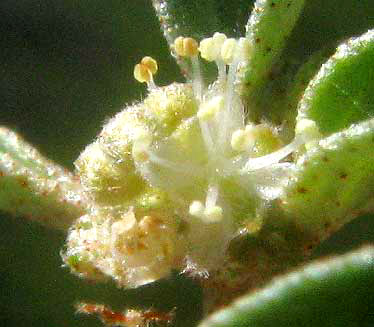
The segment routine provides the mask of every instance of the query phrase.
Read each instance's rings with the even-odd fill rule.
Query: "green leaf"
[[[274,280],[264,289],[243,297],[235,302],[227,308],[217,312],[202,322],[199,327],[259,327],[280,326],[294,327],[305,326],[309,327],[354,326],[369,326],[369,320],[373,321],[374,279],[374,247],[368,247],[340,257],[315,262],[299,270]]]
[[[0,211],[8,212],[15,216],[22,216],[34,220],[51,227],[66,230],[75,219],[83,214],[86,206],[86,200],[79,182],[74,177],[70,172],[63,168],[42,157],[40,153],[22,140],[17,134],[4,127],[0,127]]]
[[[336,133],[320,141],[318,145],[313,146],[302,156],[297,161],[295,170],[281,200],[280,206],[289,218],[308,231],[324,237],[361,213],[366,208],[374,193],[374,119],[353,125],[340,133]]]
[[[250,19],[247,25],[247,37],[251,44],[252,51],[248,63],[243,70],[243,77],[241,82],[243,96],[247,99],[248,103],[256,101],[261,97],[264,86],[269,79],[269,74],[279,59],[282,52],[286,44],[287,39],[298,19],[304,5],[304,0],[275,0],[271,1],[265,0],[257,0]]]
[[[318,74],[310,83],[299,106],[298,118],[308,118],[316,121],[323,135],[328,135],[348,127],[352,124],[365,120],[374,116],[374,94],[373,90],[374,80],[374,29],[357,38],[353,38],[338,47],[337,52],[322,67]]]

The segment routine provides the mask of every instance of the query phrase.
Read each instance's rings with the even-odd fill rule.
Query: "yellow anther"
[[[307,119],[302,119],[297,122],[295,129],[295,134],[302,137],[303,138],[305,142],[310,142],[310,141],[319,139],[321,136],[319,129],[317,125],[313,120]]]
[[[181,37],[177,37],[174,41],[174,49],[177,55],[182,56],[186,55],[185,54],[184,49],[184,37],[180,36]]]
[[[219,59],[221,54],[221,50],[222,46],[226,39],[225,35],[217,32],[212,36],[214,37],[204,39],[200,42],[200,46],[199,48],[202,58],[206,59],[208,61],[213,61]]]
[[[254,129],[255,127],[251,125],[247,125],[245,129],[239,129],[235,131],[232,135],[231,141],[231,145],[234,150],[239,152],[246,151],[250,150],[254,145],[255,141]]]
[[[195,217],[199,217],[201,218],[204,214],[205,207],[204,206],[200,201],[194,201],[190,204],[189,209],[189,214]]]
[[[260,131],[258,130],[266,129],[270,131],[272,130],[269,127],[261,125],[247,124],[245,127],[245,131],[247,136],[253,138],[257,135],[256,132]]]
[[[223,216],[223,211],[221,207],[219,206],[211,206],[213,207],[209,207],[204,210],[203,220],[210,223],[217,222],[221,221]]]
[[[156,60],[149,56],[143,57],[140,64],[141,64],[148,68],[152,75],[154,75],[156,74],[158,69],[158,65]]]
[[[215,59],[213,53],[212,48],[213,50],[213,39],[211,38],[205,38],[200,42],[199,49],[202,58],[206,59],[208,61],[212,61]]]
[[[178,37],[174,42],[174,48],[177,55],[184,57],[190,57],[197,56],[198,54],[198,44],[196,40],[192,38],[186,37],[188,38],[182,37]]]
[[[199,110],[197,114],[198,118],[202,120],[209,120],[213,118],[218,111],[223,107],[224,101],[222,96],[216,96],[201,105]]]
[[[152,79],[153,75],[157,73],[158,67],[157,62],[152,58],[148,56],[143,58],[139,64],[135,65],[134,70],[134,76],[136,80],[142,83],[147,82],[145,83],[149,83]]]
[[[198,44],[196,40],[192,38],[185,38],[183,42],[186,56],[190,57],[198,55]]]
[[[216,32],[213,36],[214,47],[215,46],[217,52],[217,56],[218,56],[221,48],[223,44],[226,40],[227,39],[226,35],[222,33]]]
[[[230,64],[232,62],[236,48],[237,44],[237,42],[235,39],[231,38],[227,39],[226,39],[222,46],[221,51],[221,55],[222,59],[226,64]]]
[[[246,150],[247,148],[247,139],[245,131],[241,129],[234,131],[233,135],[232,133],[231,143],[231,147],[236,151],[241,152]]]
[[[151,73],[147,67],[141,64],[136,64],[134,68],[134,78],[138,81],[142,83],[146,82],[147,83],[150,81],[152,76]]]

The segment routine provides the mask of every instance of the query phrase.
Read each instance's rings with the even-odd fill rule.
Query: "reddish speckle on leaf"
[[[297,190],[297,192],[303,194],[307,193],[307,189],[303,187],[298,187]]]
[[[339,176],[340,179],[345,180],[346,179],[348,175],[345,173],[340,173]]]
[[[22,187],[27,188],[28,186],[28,182],[25,180],[23,179],[19,181],[19,183]]]

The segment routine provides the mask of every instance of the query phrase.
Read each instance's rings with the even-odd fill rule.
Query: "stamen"
[[[200,102],[202,98],[202,82],[200,66],[199,61],[197,56],[192,56],[194,57],[191,57],[192,68],[193,80],[193,90],[196,97]]]
[[[306,147],[310,146],[317,142],[321,136],[317,124],[312,120],[306,119],[302,119],[297,122],[295,130],[295,137],[293,141],[279,150],[264,156],[256,158],[250,158],[247,162],[242,170],[242,174],[246,172],[260,169],[277,163],[296,150],[302,145],[305,144]],[[240,149],[241,143],[240,143],[243,132],[238,132],[238,134],[233,133],[232,144],[234,146]],[[256,127],[251,128],[255,129]]]
[[[199,122],[204,142],[209,152],[213,154],[215,150],[214,143],[209,127],[209,123],[216,115],[216,113],[220,111],[223,106],[223,96],[216,96],[200,105],[200,108],[197,114],[198,119],[199,117]]]
[[[221,51],[221,56],[224,63],[228,65],[232,63],[234,55],[234,52],[237,46],[237,42],[235,39],[231,38],[227,39],[226,39],[222,46]]]
[[[204,205],[199,201],[193,201],[190,206],[189,209],[189,214],[202,220],[203,222],[208,223],[213,223],[221,221],[223,216],[223,211],[221,207],[219,206],[204,207]]]
[[[217,112],[219,112],[223,106],[224,101],[222,96],[216,96],[211,99],[205,102],[201,105],[197,114],[198,118],[204,121],[207,121],[213,119]]]
[[[245,151],[248,147],[246,134],[244,130],[240,129],[235,131],[234,131],[233,135],[232,133],[231,144],[232,148],[236,151],[240,152]]]
[[[202,217],[204,214],[205,207],[204,206],[200,201],[194,201],[190,204],[189,209],[189,214],[196,217]]]
[[[187,162],[184,164],[173,162],[167,159],[157,156],[155,153],[148,149],[147,151],[148,159],[152,162],[158,165],[163,167],[168,168],[176,172],[194,177],[199,177],[200,175],[200,167],[197,166]]]
[[[204,213],[202,217],[202,220],[207,223],[212,223],[221,221],[223,216],[223,211],[221,207],[216,205],[218,199],[219,193],[219,189],[218,184],[214,183],[208,186],[207,194],[206,198],[205,207]]]
[[[295,130],[296,137],[300,137],[305,141],[303,142],[307,143],[311,141],[317,140],[321,138],[321,134],[317,125],[313,120],[307,119],[302,119],[298,121],[297,121],[296,125]]]
[[[210,184],[208,188],[206,199],[206,203],[205,204],[206,208],[213,207],[215,206],[218,199],[219,191],[219,189],[217,184]]]
[[[235,131],[232,135],[231,141],[231,145],[234,150],[239,152],[250,151],[253,147],[255,143],[255,138],[253,134],[253,130],[255,127],[251,125],[247,125],[245,129],[239,129]]]
[[[198,44],[196,40],[192,38],[186,37],[178,37],[174,42],[174,47],[176,54],[182,57],[193,57],[197,56],[199,52],[198,49]]]
[[[240,60],[240,56],[235,52],[235,54],[232,63],[229,67],[229,71],[227,79],[225,95],[225,104],[221,119],[222,123],[222,126],[220,130],[219,139],[220,148],[224,150],[226,146],[226,141],[228,138],[227,134],[229,125],[232,121],[232,117],[230,117],[231,109],[232,104],[234,95],[234,84],[236,76],[236,72],[238,64]]]
[[[148,69],[152,75],[154,75],[156,74],[158,70],[158,66],[157,61],[152,58],[153,57],[147,56],[145,57],[143,57],[140,63],[142,65],[143,65],[148,68]]]
[[[207,191],[205,206],[199,201],[193,201],[189,208],[189,213],[193,216],[200,218],[203,222],[210,223],[218,222],[222,220],[223,215],[223,211],[221,207],[216,205],[218,199],[219,193],[219,189],[217,184],[210,184]]]
[[[276,151],[264,156],[256,158],[250,158],[247,162],[242,170],[243,173],[254,170],[260,169],[273,164],[277,163],[296,150],[296,149],[305,142],[300,138],[295,138],[292,142],[277,151]]]
[[[224,85],[224,84],[226,80],[226,66],[223,60],[221,59],[217,59],[216,62],[217,67],[218,71],[218,81],[220,85]]]
[[[207,122],[201,119],[199,119],[199,123],[203,138],[204,143],[209,153],[212,154],[214,151],[215,147],[210,131],[209,126]]]
[[[221,53],[222,47],[227,38],[225,34],[216,32],[213,37],[204,39],[200,42],[200,46],[199,48],[202,58],[208,61],[215,61],[218,69],[218,80],[222,85],[226,78],[226,69],[224,61],[222,59]]]
[[[208,223],[212,223],[221,221],[223,216],[223,211],[221,207],[217,206],[212,206],[214,207],[208,207],[204,210],[203,221]]]
[[[142,83],[146,82],[146,83],[150,81],[151,77],[151,74],[147,67],[141,64],[136,64],[134,68],[134,77],[138,82]]]
[[[200,41],[199,50],[202,58],[203,58],[208,61],[212,61],[215,59],[213,49],[213,39],[211,38],[206,38]]]
[[[182,57],[186,57],[191,59],[193,80],[192,81],[194,93],[197,99],[201,101],[202,95],[202,88],[203,84],[202,83],[201,72],[199,64],[198,56],[199,50],[197,41],[192,38],[179,37],[174,40],[174,49],[177,55]]]
[[[199,49],[201,54],[201,57],[208,61],[215,61],[220,58],[221,50],[223,44],[227,38],[225,34],[216,32],[213,36],[214,37],[203,39],[200,43]]]
[[[152,89],[156,87],[155,83],[154,82],[153,77],[157,72],[158,68],[157,61],[152,58],[148,56],[147,56],[142,59],[140,63],[135,65],[134,70],[134,78],[138,81],[142,83],[147,83],[149,89]]]

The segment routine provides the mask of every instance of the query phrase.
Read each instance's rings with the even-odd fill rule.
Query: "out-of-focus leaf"
[[[318,74],[311,82],[306,90],[299,106],[298,118],[308,118],[316,121],[323,135],[328,135],[348,127],[352,124],[362,121],[374,116],[374,94],[373,90],[374,80],[374,30],[371,30],[360,37],[351,39],[340,46],[335,54],[322,67]]]
[[[347,326],[351,327],[368,326],[373,319],[374,283],[374,247],[368,247],[343,256],[315,262],[283,277],[276,279],[264,289],[243,297],[235,302],[227,308],[217,312],[203,321],[200,327],[254,327],[285,326],[290,327],[297,326],[316,327]]]
[[[17,134],[4,127],[0,127],[0,210],[16,216],[22,216],[42,223],[48,226],[65,230],[69,227],[72,221],[84,213],[86,202],[80,183],[74,177],[70,172],[63,168],[42,157],[40,153],[22,140]]]

